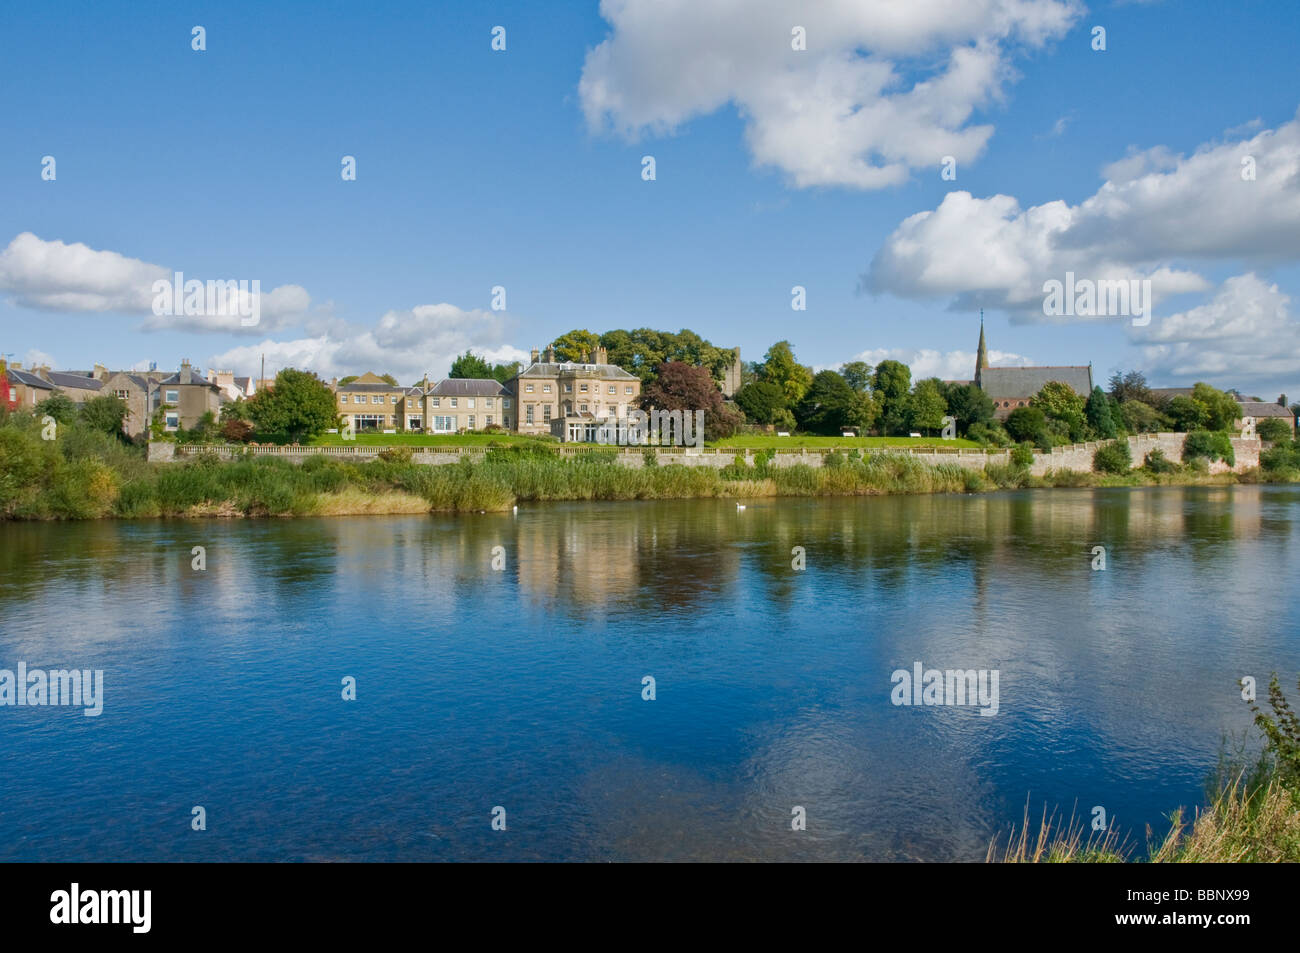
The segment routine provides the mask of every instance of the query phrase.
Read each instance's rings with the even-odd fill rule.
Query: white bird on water
[[[746,509],[746,505],[739,503],[736,504],[737,511],[742,511]]]
[[[515,506],[512,506],[512,514],[517,515],[518,508],[517,505],[513,505]]]

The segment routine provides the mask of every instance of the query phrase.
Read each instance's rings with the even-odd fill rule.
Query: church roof
[[[980,386],[993,399],[1033,397],[1047,383],[1055,381],[1068,385],[1077,393],[1085,397],[1091,393],[1093,385],[1090,366],[989,367],[980,369]]]

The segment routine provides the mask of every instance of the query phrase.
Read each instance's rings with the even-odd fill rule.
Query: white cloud
[[[54,358],[49,354],[37,349],[30,349],[25,354],[23,359],[26,367],[36,367],[45,366],[57,369],[58,366]]]
[[[228,350],[209,358],[216,366],[242,368],[248,373],[255,373],[264,353],[269,374],[286,366],[313,371],[325,379],[370,371],[393,374],[400,382],[411,383],[427,373],[432,377],[444,377],[454,358],[468,349],[494,363],[528,359],[528,353],[505,343],[511,323],[507,313],[476,309],[467,311],[446,303],[417,306],[409,310],[387,312],[373,328],[359,328],[335,321],[312,337],[283,341],[269,340]]]
[[[1151,278],[1156,301],[1181,293],[1207,290],[1213,286],[1184,262],[1238,260],[1262,263],[1300,259],[1300,119],[1294,119],[1273,130],[1263,130],[1247,141],[1205,145],[1186,158],[1158,148],[1136,153],[1108,168],[1112,176],[1095,194],[1074,207],[1059,199],[1023,210],[1014,197],[999,194],[982,200],[962,191],[949,192],[938,207],[906,218],[878,251],[861,283],[865,289],[913,298],[950,297],[955,308],[1002,307],[1017,320],[1042,321],[1043,283],[1072,271],[1081,279]],[[1242,179],[1242,158],[1255,158],[1256,180]]]
[[[216,314],[163,316],[153,314],[154,281],[173,281],[172,270],[110,251],[92,249],[83,243],[48,242],[27,231],[16,236],[0,254],[0,291],[11,293],[17,305],[40,310],[62,312],[111,312],[147,316],[140,329],[145,331],[167,329],[255,334],[286,327],[301,321],[310,306],[310,295],[299,285],[284,285],[261,294],[261,322],[254,328],[242,327],[238,316]],[[238,293],[227,298],[232,305],[240,303]]]
[[[1290,312],[1290,298],[1275,285],[1268,283],[1252,272],[1226,279],[1208,302],[1168,317],[1144,330],[1150,334],[1130,333],[1136,343],[1143,344],[1144,359],[1152,379],[1204,380],[1226,386],[1293,379],[1300,368],[1300,322]]]
[[[830,0],[794,8],[781,0],[602,0],[601,11],[612,33],[588,54],[578,89],[589,127],[634,137],[644,131],[666,134],[685,122],[733,103],[746,123],[746,138],[757,163],[783,169],[797,186],[889,187],[906,179],[911,168],[937,167],[945,155],[966,163],[981,155],[993,126],[970,124],[974,111],[997,101],[1014,75],[1010,62],[1016,47],[1039,47],[1064,34],[1083,10],[1076,0]],[[792,29],[805,29],[806,51],[791,49]]]
[[[910,366],[913,381],[934,377],[944,380],[973,380],[977,356],[974,351],[967,352],[962,350],[942,351],[931,349],[878,348],[861,352],[850,359],[875,365],[885,360],[895,360]],[[1032,360],[1022,355],[994,350],[989,350],[989,363],[996,366],[1025,366],[1033,364]]]

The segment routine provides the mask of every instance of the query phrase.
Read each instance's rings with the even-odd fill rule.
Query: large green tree
[[[781,411],[788,408],[784,393],[780,386],[772,382],[757,381],[746,385],[734,396],[736,403],[750,421],[759,424],[771,424],[776,422]]]
[[[78,409],[76,405],[66,394],[56,391],[43,400],[37,403],[33,409],[34,415],[38,418],[48,415],[61,425],[70,424],[75,420],[78,414]]]
[[[965,384],[955,383],[945,386],[945,395],[949,414],[954,417],[959,435],[967,436],[972,426],[976,424],[989,425],[995,418],[995,407],[992,400],[983,389],[972,383]]]
[[[852,389],[860,393],[868,391],[871,385],[873,376],[873,366],[863,361],[852,361],[842,365],[840,369],[841,374]]]
[[[811,369],[797,362],[790,342],[782,340],[772,345],[766,353],[760,379],[776,384],[781,387],[788,404],[792,407],[798,404],[812,384],[813,376]]]
[[[906,414],[909,427],[917,431],[930,435],[942,428],[943,418],[947,413],[947,405],[944,395],[942,382],[936,378],[927,378],[917,382],[906,403]]]
[[[1099,385],[1094,387],[1085,405],[1085,416],[1089,425],[1098,436],[1105,439],[1111,439],[1115,437],[1118,429],[1111,413],[1111,401]]]
[[[552,343],[557,360],[561,362],[578,362],[595,349],[600,343],[600,336],[587,329],[575,329],[555,339]]]
[[[493,367],[488,361],[468,350],[454,359],[448,373],[448,378],[459,379],[493,379]]]
[[[1067,384],[1057,381],[1049,381],[1031,398],[1030,405],[1039,408],[1049,420],[1061,421],[1070,440],[1079,441],[1085,437],[1085,400]]]
[[[282,435],[294,442],[318,435],[338,423],[337,400],[333,391],[313,373],[286,367],[279,372],[271,388],[258,391],[248,402],[249,414],[259,434],[265,436]]]
[[[114,395],[103,395],[88,400],[81,406],[80,419],[89,429],[119,437],[123,435],[123,424],[129,411],[126,404]]]
[[[895,360],[886,360],[877,365],[872,378],[873,396],[880,412],[879,425],[881,432],[886,435],[907,432],[907,404],[911,388],[911,371],[907,365]]]
[[[794,411],[796,419],[803,430],[819,434],[838,434],[844,426],[856,426],[855,413],[858,408],[858,395],[839,373],[829,370],[816,373],[803,398],[796,406]]]

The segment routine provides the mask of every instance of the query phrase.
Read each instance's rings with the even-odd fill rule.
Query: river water
[[[752,501],[536,504],[512,514],[274,520],[0,524],[0,668],[103,670],[103,714],[52,706],[0,706],[0,860],[981,860],[991,837],[1046,805],[1090,820],[1095,806],[1135,844],[1175,806],[1198,804],[1225,735],[1251,729],[1237,679],[1279,671],[1293,690],[1300,665],[1300,611],[1291,590],[1300,575],[1300,487],[1226,487],[1023,491],[979,495]],[[935,668],[998,672],[996,715],[976,705],[895,705],[893,672]]]

